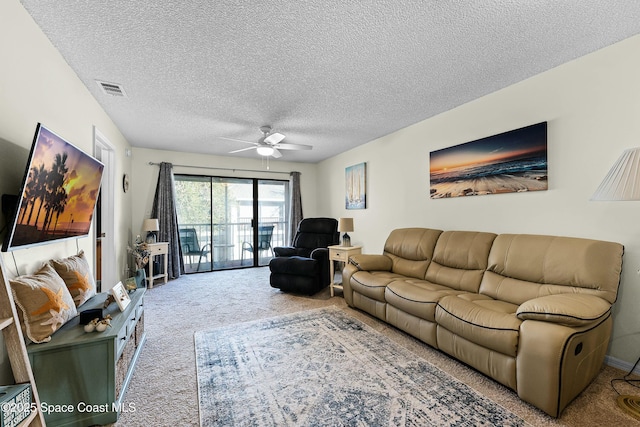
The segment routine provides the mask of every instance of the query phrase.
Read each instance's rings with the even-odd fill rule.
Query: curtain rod
[[[219,170],[230,171],[237,172],[235,171],[248,172],[266,173],[279,174],[286,174],[288,175],[292,172],[281,171],[259,170],[250,169],[230,168],[211,167],[203,166],[197,166],[187,165],[173,164],[173,166],[180,167],[192,168],[201,169],[206,169]],[[159,166],[161,163],[149,162],[148,165],[155,165]]]

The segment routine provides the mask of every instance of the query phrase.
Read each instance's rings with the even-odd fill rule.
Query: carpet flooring
[[[145,325],[147,339],[124,400],[126,405],[131,405],[135,410],[121,415],[116,427],[171,426],[199,426],[199,420],[194,333],[323,307],[334,307],[369,326],[395,343],[427,361],[534,426],[640,426],[640,422],[618,410],[615,402],[617,395],[610,386],[610,380],[625,375],[622,371],[606,366],[593,383],[567,407],[559,419],[553,419],[530,405],[521,401],[514,392],[438,351],[394,328],[360,311],[349,308],[340,294],[331,299],[328,288],[312,297],[290,295],[270,287],[268,283],[269,273],[268,268],[247,269],[188,275],[150,289],[145,296]],[[624,394],[640,394],[640,390],[621,385],[617,388]]]
[[[201,426],[257,425],[262,426],[310,426],[321,427],[371,425],[408,426],[526,426],[524,421],[416,355],[354,318],[335,308],[322,308],[195,333],[196,357]]]

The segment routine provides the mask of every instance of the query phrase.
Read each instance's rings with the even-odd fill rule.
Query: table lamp
[[[625,150],[606,176],[590,200],[601,201],[636,201],[640,200],[640,147]],[[640,396],[624,395],[618,394],[617,403],[619,407],[630,415],[640,419]],[[627,378],[634,370],[640,360],[640,358],[635,364],[629,373],[624,378],[619,380],[629,382]]]
[[[342,246],[349,247],[351,246],[350,236],[346,233],[354,231],[353,218],[339,218],[338,231],[340,232],[344,232],[342,239]]]
[[[640,147],[625,150],[606,176],[590,200],[605,201],[636,201],[640,200]]]
[[[159,229],[159,223],[158,219],[145,219],[143,222],[143,231],[147,231],[146,243],[156,243],[157,240],[156,233]]]

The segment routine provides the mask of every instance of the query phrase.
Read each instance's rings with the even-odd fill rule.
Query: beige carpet
[[[145,298],[145,321],[147,339],[125,399],[125,404],[131,404],[136,410],[122,415],[116,426],[195,426],[199,424],[194,338],[194,332],[247,321],[333,305],[372,327],[395,342],[422,357],[535,426],[619,426],[640,425],[640,421],[631,418],[618,409],[615,402],[616,394],[609,385],[610,379],[620,377],[625,373],[606,366],[594,383],[585,390],[563,413],[561,418],[556,420],[518,399],[515,393],[430,347],[366,314],[348,307],[341,296],[330,298],[328,288],[313,297],[296,296],[283,293],[268,284],[269,268],[258,268],[188,275],[148,291]],[[617,388],[625,393],[640,395],[640,390],[621,385]]]

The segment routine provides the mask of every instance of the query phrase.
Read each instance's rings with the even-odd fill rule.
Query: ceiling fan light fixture
[[[269,156],[273,154],[274,153],[274,149],[272,147],[264,146],[260,146],[256,149],[258,153],[259,154],[263,156]]]

